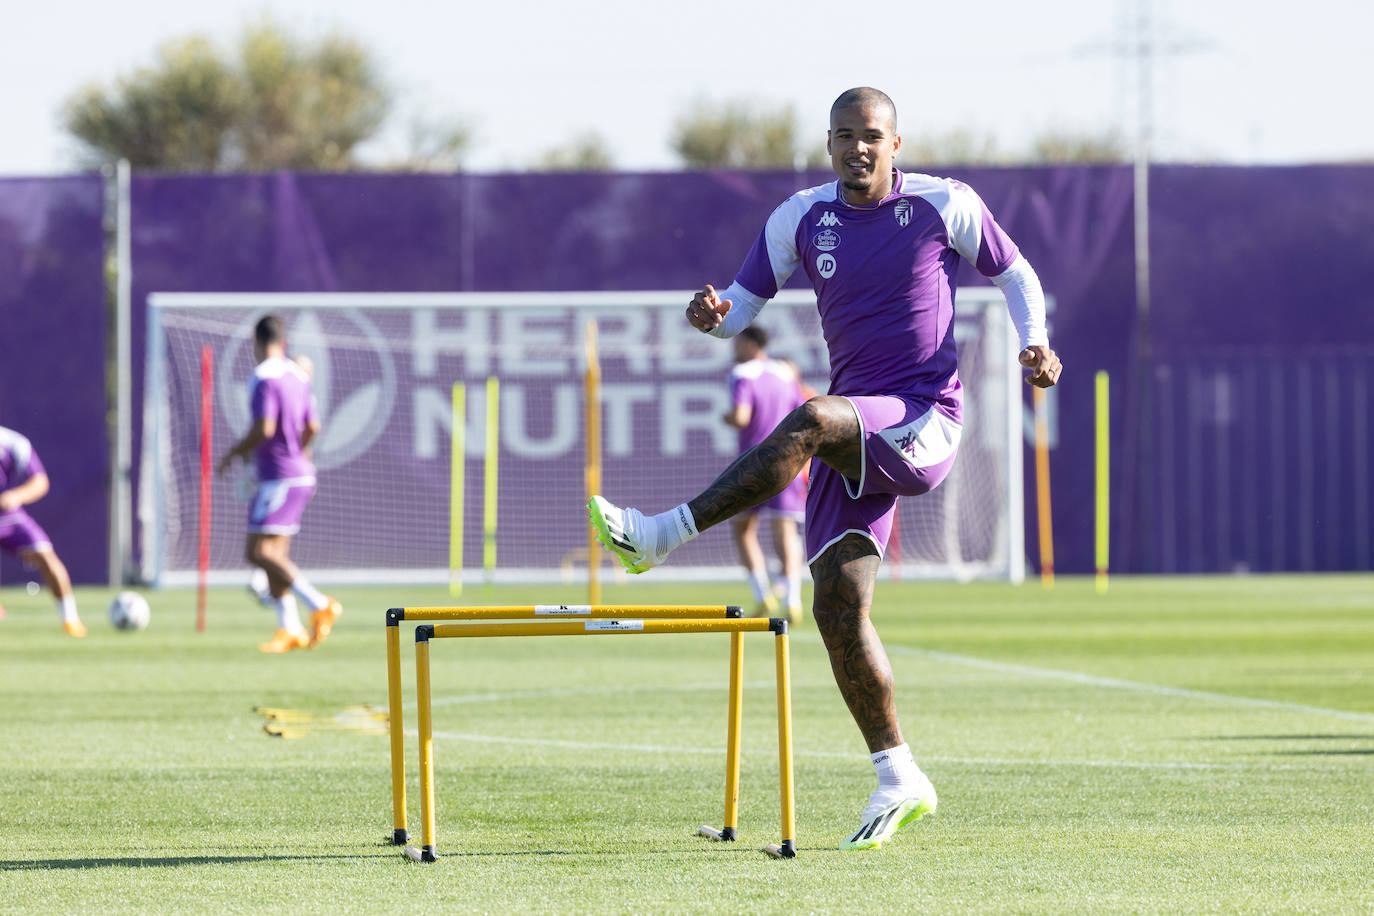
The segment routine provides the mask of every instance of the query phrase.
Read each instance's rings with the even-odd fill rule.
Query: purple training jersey
[[[837,181],[797,192],[772,213],[734,282],[762,300],[773,298],[798,267],[804,270],[814,290],[831,364],[830,395],[911,395],[935,401],[956,420],[960,419],[961,396],[953,331],[954,296],[960,259],[967,260],[988,278],[1001,274],[1018,258],[1018,250],[973,190],[957,180],[894,171],[893,191],[873,207],[854,207],[843,201]]]
[[[741,452],[753,447],[763,440],[786,415],[805,400],[796,372],[789,365],[778,360],[762,358],[735,364],[730,374],[730,385],[732,404],[750,406],[750,418],[747,424],[739,430],[739,448]]]
[[[310,458],[304,454],[301,444],[302,435],[306,427],[317,418],[309,378],[296,362],[280,357],[271,357],[257,365],[250,383],[250,400],[253,419],[272,418],[275,422],[275,430],[272,436],[255,449],[255,464],[258,481],[266,481],[314,477],[315,470]]]
[[[0,426],[0,492],[22,485],[34,476],[46,472],[29,440],[20,433]],[[22,507],[8,511],[0,511],[0,549],[23,556],[30,551],[47,549],[51,546],[49,537]]]
[[[45,473],[43,465],[28,439],[19,432],[0,426],[0,493],[21,485],[36,475]],[[0,511],[0,516],[7,514]],[[24,510],[13,510],[20,513]]]

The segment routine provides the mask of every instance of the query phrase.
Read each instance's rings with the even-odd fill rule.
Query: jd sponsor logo
[[[817,270],[821,277],[827,279],[831,278],[835,274],[837,267],[837,262],[833,255],[826,253],[819,255],[816,261]]]

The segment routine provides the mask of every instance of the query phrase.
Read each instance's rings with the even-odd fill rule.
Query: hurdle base
[[[726,827],[718,830],[710,826],[705,825],[698,827],[697,835],[719,842],[733,842],[736,838],[736,831],[734,827]]]
[[[771,857],[778,859],[791,859],[796,857],[796,848],[793,840],[785,840],[780,844],[770,844],[764,847],[762,851]]]
[[[428,846],[418,847],[411,845],[404,846],[403,852],[406,858],[417,863],[432,863],[438,860],[433,846]]]
[[[391,845],[403,846],[407,845],[409,839],[408,832],[405,828],[394,828],[391,840]]]

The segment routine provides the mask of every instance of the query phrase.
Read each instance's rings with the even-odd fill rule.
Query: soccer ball
[[[140,594],[130,591],[122,591],[112,601],[107,610],[111,624],[118,630],[141,630],[147,627],[150,620],[150,610],[146,601]]]

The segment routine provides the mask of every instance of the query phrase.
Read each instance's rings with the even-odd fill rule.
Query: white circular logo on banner
[[[820,255],[817,259],[816,263],[817,269],[821,277],[828,279],[832,277],[836,271],[837,265],[835,257],[830,254],[826,253]]]
[[[313,363],[312,389],[323,429],[313,448],[316,467],[321,471],[346,465],[369,449],[385,430],[395,405],[396,371],[392,351],[380,330],[360,312],[353,309],[327,312],[331,326],[327,332],[315,311],[302,309],[289,316],[286,333],[291,356],[308,356]],[[218,359],[217,401],[236,437],[247,431],[252,422],[247,389],[252,369],[244,376],[244,365],[252,366],[252,335],[258,315],[253,315],[244,322]],[[347,366],[360,358],[376,365]]]

